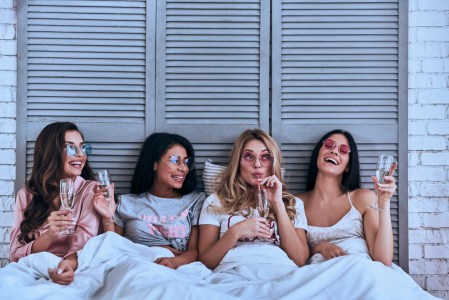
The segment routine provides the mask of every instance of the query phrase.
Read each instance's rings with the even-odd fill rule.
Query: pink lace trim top
[[[306,234],[308,242],[310,247],[316,246],[320,241],[327,241],[338,245],[349,254],[356,254],[364,257],[369,258],[368,249],[365,238],[363,223],[363,218],[359,211],[353,206],[349,193],[347,193],[348,200],[351,205],[351,209],[334,225],[327,227],[308,226],[309,228]],[[309,259],[309,263],[315,263],[325,260],[323,256],[318,252]]]

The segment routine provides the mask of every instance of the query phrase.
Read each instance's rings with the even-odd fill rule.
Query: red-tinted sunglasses
[[[337,145],[335,141],[331,139],[326,139],[323,141],[323,145],[326,149],[330,150],[334,149]],[[338,146],[338,150],[340,154],[344,155],[348,155],[351,151],[349,145],[345,144],[341,144],[339,145]]]

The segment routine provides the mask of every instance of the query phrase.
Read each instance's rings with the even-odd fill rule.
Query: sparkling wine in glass
[[[257,192],[256,207],[256,212],[257,210],[259,216],[265,218],[269,217],[268,216],[269,211],[268,198],[266,190],[264,189],[259,188]]]
[[[381,154],[378,159],[376,170],[376,176],[377,180],[379,183],[383,183],[385,181],[385,177],[390,175],[389,172],[394,162],[393,157],[394,156]],[[367,206],[370,208],[377,210],[379,210],[378,203],[378,197],[373,205]]]
[[[111,181],[110,174],[108,170],[104,169],[105,170],[101,170],[96,173],[96,179],[99,183],[99,189],[107,187],[105,198],[110,199],[110,195],[113,193],[110,191],[111,187]]]
[[[60,197],[61,203],[60,210],[69,210],[71,211],[74,205],[74,183],[72,179],[64,179],[60,180]],[[60,234],[63,235],[69,235],[73,234],[75,228],[73,227],[76,223],[76,218],[72,218],[72,226],[70,226],[66,229],[61,231]]]

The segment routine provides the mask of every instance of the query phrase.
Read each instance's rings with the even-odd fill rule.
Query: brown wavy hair
[[[34,196],[23,212],[24,218],[20,225],[20,234],[18,237],[18,241],[27,243],[31,241],[28,234],[37,229],[46,221],[51,212],[58,209],[53,203],[53,199],[59,196],[59,181],[64,177],[63,156],[65,154],[64,147],[66,131],[75,131],[79,132],[84,141],[83,136],[76,125],[70,122],[56,122],[48,125],[42,130],[36,140],[35,145],[32,171],[30,179],[25,183],[26,190]],[[93,173],[89,165],[87,159],[81,175],[86,180],[93,179]]]
[[[254,195],[251,191],[254,188],[248,184],[243,178],[240,173],[240,162],[243,150],[246,144],[251,141],[256,140],[260,141],[266,146],[270,153],[274,158],[272,173],[278,177],[282,184],[282,198],[286,208],[288,216],[292,221],[296,216],[296,211],[295,206],[296,202],[294,196],[286,191],[286,186],[281,174],[281,166],[282,160],[281,151],[272,137],[262,130],[259,129],[245,130],[238,138],[233,147],[230,155],[228,167],[223,172],[217,182],[216,194],[220,200],[221,204],[221,208],[214,208],[220,213],[234,215],[239,213],[246,209],[254,207],[255,200]],[[270,205],[269,218],[276,219],[272,208]]]

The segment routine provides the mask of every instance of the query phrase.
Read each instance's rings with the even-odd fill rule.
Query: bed
[[[347,255],[320,263],[298,267],[278,262],[269,251],[255,244],[234,249],[228,263],[213,272],[197,261],[174,270],[153,263],[154,259],[173,255],[167,249],[159,247],[148,247],[134,243],[113,232],[109,232],[90,239],[83,249],[77,253],[79,263],[74,280],[68,287],[51,282],[48,277],[48,268],[55,268],[61,258],[46,252],[33,254],[23,258],[17,263],[11,263],[0,270],[0,298],[7,299],[177,299],[353,299],[436,299],[424,291],[404,272],[397,266],[388,267],[355,255]]]

